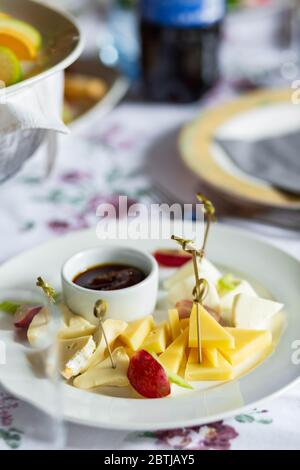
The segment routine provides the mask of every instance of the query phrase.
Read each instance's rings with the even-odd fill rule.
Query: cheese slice
[[[111,348],[113,344],[120,335],[127,327],[127,323],[121,320],[108,319],[103,322],[103,328],[105,332],[107,341]],[[100,337],[96,349],[89,362],[88,367],[94,366],[98,363],[104,360],[105,356],[107,352],[107,347],[105,339],[102,333],[102,329],[98,326]]]
[[[264,350],[272,344],[272,333],[268,330],[248,330],[233,328],[226,328],[227,331],[234,337],[235,341],[235,349],[225,348],[220,348],[220,351],[227,361],[234,366],[238,365],[248,358],[256,354],[260,352],[258,351]]]
[[[67,380],[79,374],[86,369],[88,362],[94,351],[96,346],[92,336],[85,336],[85,337],[70,339],[63,339],[58,341],[58,351],[59,365],[61,373]]]
[[[220,297],[221,309],[221,316],[228,326],[233,326],[233,308],[235,297],[239,294],[245,294],[253,297],[257,297],[257,294],[248,281],[243,280],[232,290],[226,294]]]
[[[165,350],[167,346],[167,329],[165,324],[161,324],[163,325],[158,326],[151,331],[146,338],[141,347],[141,349],[143,349],[151,353],[154,353],[159,354],[165,351]]]
[[[186,328],[168,347],[159,357],[159,360],[166,369],[168,371],[178,374],[181,365],[184,358],[185,353],[188,343],[188,328]]]
[[[230,380],[233,376],[233,370],[231,365],[226,361],[222,355],[218,351],[218,366],[216,367],[212,365],[204,351],[203,350],[202,362],[203,363],[199,364],[198,359],[198,353],[196,349],[191,349],[189,355],[185,373],[185,380],[190,381],[221,381]]]
[[[187,362],[188,357],[187,352],[184,352],[184,354],[179,368],[178,375],[182,377],[184,380],[185,374],[185,373]]]
[[[69,318],[67,326],[61,329],[58,333],[58,339],[72,339],[80,337],[85,336],[93,335],[96,330],[96,326],[91,324],[87,320],[80,316],[74,315]]]
[[[206,348],[202,350],[203,354],[206,356],[209,361],[214,367],[218,367],[219,365],[219,358],[218,349],[216,348],[212,348],[208,349]]]
[[[283,308],[283,304],[273,301],[251,296],[244,294],[238,294],[235,298],[233,306],[233,323],[235,327],[245,329],[267,329],[270,319]]]
[[[168,321],[164,321],[162,322],[157,324],[156,327],[164,327],[166,332],[166,338],[167,342],[166,347],[172,342],[171,332],[169,323]]]
[[[170,327],[172,341],[174,341],[181,333],[181,329],[180,325],[179,316],[177,309],[170,309],[168,312],[169,323]]]
[[[129,358],[124,348],[120,347],[113,351],[112,355],[116,366],[116,368],[112,368],[110,357],[101,362],[94,367],[90,368],[84,373],[75,378],[73,382],[74,386],[81,389],[91,389],[102,386],[110,386],[123,387],[129,385],[127,374],[129,363]]]
[[[69,326],[70,322],[71,319],[79,316],[77,315],[76,315],[70,310],[66,304],[62,303],[59,304],[59,309],[60,309],[63,321],[65,324],[65,326]]]
[[[207,349],[223,347],[228,348],[234,348],[234,340],[233,336],[214,319],[201,305],[199,305],[200,317],[200,323],[201,341],[202,347]],[[198,344],[197,325],[197,307],[198,306],[194,305],[191,314],[190,318],[189,335],[189,347],[193,348],[197,348]]]
[[[189,327],[189,318],[184,318],[180,320],[180,327],[182,331],[188,327]]]
[[[148,335],[154,326],[153,317],[150,315],[142,319],[135,321],[129,324],[125,330],[120,336],[120,340],[127,346],[131,348],[132,350],[137,351],[141,346]]]

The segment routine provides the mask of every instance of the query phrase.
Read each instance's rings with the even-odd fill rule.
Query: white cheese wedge
[[[48,344],[52,342],[52,338],[50,338],[51,333],[50,330],[50,316],[47,308],[43,308],[32,320],[27,331],[27,337],[29,342],[31,346],[38,348],[47,347],[47,343]]]
[[[114,342],[127,327],[128,325],[125,321],[119,320],[108,319],[103,322],[103,326],[109,346],[111,346]],[[94,366],[100,362],[104,360],[105,354],[107,350],[106,342],[100,327],[99,329],[100,336],[98,341],[97,340],[97,345],[96,349],[89,362],[88,367]]]
[[[211,282],[208,281],[206,294],[203,300],[203,304],[207,307],[211,308],[213,310],[218,313],[220,313],[221,309],[220,297],[217,290],[216,285]]]
[[[171,276],[165,280],[163,284],[165,289],[168,290],[175,284],[182,281],[191,276],[193,276],[194,271],[193,267],[193,263],[194,262],[190,261],[184,265],[180,268]],[[199,267],[199,271],[200,277],[204,278],[208,281],[215,285],[222,276],[221,272],[209,261],[205,257],[201,263]]]
[[[111,386],[122,387],[130,385],[127,377],[127,373],[129,364],[129,358],[124,347],[119,347],[113,351],[112,355],[116,366],[116,368],[112,368],[110,357],[101,362],[94,367],[90,368],[84,373],[74,379],[73,385],[78,388],[83,389],[90,389],[102,386]]]
[[[69,339],[65,339],[59,340],[58,345],[58,351],[60,367],[61,374],[68,380],[72,377],[75,377],[86,369],[88,362],[92,355],[96,347],[95,343],[92,336],[86,336],[81,338]]]
[[[236,328],[257,330],[266,329],[272,317],[282,310],[283,304],[273,301],[251,296],[244,294],[239,294],[234,298],[233,311],[233,323]]]
[[[235,298],[238,294],[245,294],[252,297],[258,297],[257,294],[248,281],[242,280],[238,286],[231,291],[220,297],[221,310],[221,314],[222,318],[228,326],[233,326],[233,306]]]
[[[194,275],[189,277],[172,285],[172,286],[169,290],[167,295],[170,306],[175,306],[178,301],[185,300],[193,300],[193,291],[195,284],[195,279]],[[218,313],[220,312],[220,298],[216,286],[211,282],[207,280],[207,290],[206,295],[204,301],[204,305],[212,309]]]
[[[194,276],[190,276],[180,281],[173,284],[172,285],[168,291],[167,296],[169,305],[173,307],[181,300],[192,300],[193,298],[192,292],[195,284],[195,280]]]

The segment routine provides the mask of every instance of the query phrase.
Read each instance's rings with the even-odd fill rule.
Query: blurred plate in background
[[[216,137],[228,135],[233,132],[237,138],[254,139],[263,136],[277,136],[279,132],[295,131],[297,126],[300,133],[300,110],[291,104],[291,90],[270,90],[250,93],[230,102],[204,112],[199,118],[185,127],[180,134],[179,143],[181,155],[185,163],[200,179],[205,185],[220,195],[224,201],[229,202],[241,207],[258,210],[288,210],[296,213],[300,211],[300,197],[278,189],[268,184],[258,177],[254,178],[238,169],[215,141]],[[296,112],[299,116],[299,120],[294,118]],[[261,112],[265,113],[262,119]],[[245,115],[249,113],[246,120]]]

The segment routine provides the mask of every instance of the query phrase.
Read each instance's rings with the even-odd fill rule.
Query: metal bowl
[[[39,82],[55,74],[59,77],[61,72],[75,61],[79,56],[83,47],[82,39],[79,28],[74,21],[68,14],[32,0],[1,0],[0,7],[2,11],[30,23],[40,31],[43,37],[43,44],[40,58],[28,78],[16,84],[0,90],[0,113],[1,111],[1,98],[5,97],[6,102],[13,94],[15,100],[20,96],[21,101],[23,91],[29,87],[38,86]],[[44,129],[35,129],[31,130],[19,130],[8,133],[0,132],[0,183],[10,177],[18,171],[26,160],[31,157],[43,142],[47,133]]]

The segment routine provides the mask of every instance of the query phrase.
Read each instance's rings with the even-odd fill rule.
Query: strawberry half
[[[170,382],[164,368],[159,363],[154,357],[145,350],[141,350],[133,354],[130,360],[129,366],[127,374],[130,383],[135,390],[141,395],[146,398],[161,398],[170,395],[171,391]]]
[[[154,254],[154,256],[160,266],[172,268],[178,268],[182,266],[192,259],[191,255],[182,251],[178,250],[166,249],[162,249],[164,250],[157,250]]]

